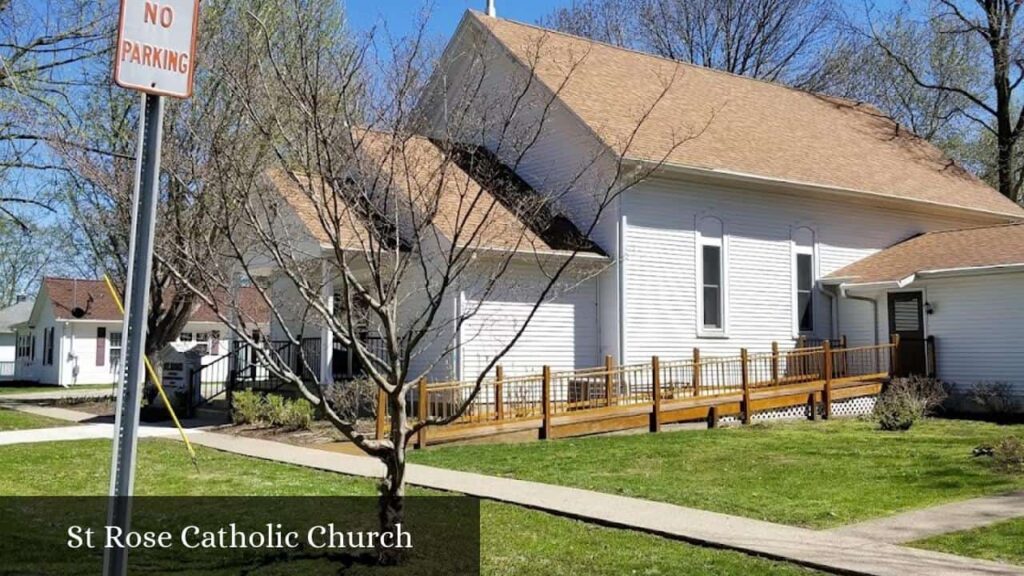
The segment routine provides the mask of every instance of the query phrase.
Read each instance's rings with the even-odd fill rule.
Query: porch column
[[[325,318],[320,330],[320,365],[319,369],[321,385],[333,383],[333,333],[326,318]],[[330,314],[334,315],[334,295],[333,280],[328,262],[323,259],[321,267],[322,281],[321,298]]]

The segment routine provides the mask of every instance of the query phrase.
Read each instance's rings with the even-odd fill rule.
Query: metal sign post
[[[122,0],[114,66],[114,80],[118,85],[143,92],[143,108],[140,115],[132,214],[130,249],[123,330],[125,341],[125,366],[121,375],[113,447],[107,526],[120,528],[124,534],[131,529],[131,497],[133,493],[142,386],[145,376],[145,348],[157,207],[159,199],[160,167],[164,96],[188,98],[192,91],[199,0]],[[104,575],[121,576],[127,574],[127,549],[104,548]]]
[[[144,112],[140,119],[143,134],[141,156],[141,186],[135,193],[136,204],[133,217],[133,230],[124,324],[126,339],[126,369],[122,374],[115,426],[112,470],[107,525],[118,527],[126,532],[130,529],[131,501],[133,490],[140,410],[140,393],[144,377],[145,344],[157,202],[158,198],[163,112],[163,97],[146,94],[144,98]],[[120,548],[106,548],[104,558],[104,574],[112,576],[127,574],[127,552]]]

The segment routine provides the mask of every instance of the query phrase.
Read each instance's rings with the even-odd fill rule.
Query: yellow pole
[[[198,472],[198,463],[196,453],[180,423],[156,373],[148,357],[144,355],[144,360],[148,375],[155,384],[160,395],[165,404],[176,427],[186,447],[192,462]],[[119,311],[123,316],[125,312],[122,302],[109,277],[104,273],[104,280],[111,296],[116,304]]]

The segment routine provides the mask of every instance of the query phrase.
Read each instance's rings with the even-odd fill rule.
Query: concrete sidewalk
[[[1024,568],[904,547],[855,537],[782,525],[662,503],[577,489],[410,464],[406,472],[409,484],[520,505],[601,524],[643,531],[697,543],[734,549],[762,556],[795,562],[828,571],[881,576],[997,575],[1024,574]],[[383,474],[383,466],[374,459],[294,446],[271,441],[200,431],[189,436],[194,443],[227,452],[346,474],[378,478]]]
[[[52,406],[41,406],[29,404],[6,403],[0,398],[0,408],[15,410],[26,413],[72,422],[84,422],[98,418],[95,414],[85,412],[71,409]]]
[[[28,402],[51,401],[74,398],[75,399],[92,399],[113,398],[115,394],[115,388],[100,388],[78,389],[73,387],[65,388],[55,386],[52,391],[42,391],[19,393],[0,394],[0,402]]]
[[[35,429],[0,431],[0,446],[17,444],[96,439],[113,439],[114,428],[112,424],[86,424],[81,425]],[[152,427],[143,427],[140,431],[140,437],[144,438],[157,437],[172,437],[177,436],[177,432],[174,428]]]
[[[669,504],[578,489],[409,464],[406,477],[410,484],[445,491],[460,493],[546,511],[594,523],[642,531],[691,542],[737,550],[761,556],[789,561],[832,572],[881,576],[1002,575],[1024,575],[1024,568],[911,548],[827,531],[817,531],[683,507]],[[375,478],[383,476],[383,466],[374,459],[285,444],[272,441],[191,429],[188,433],[193,443],[226,452],[333,472]],[[142,434],[160,434],[175,438],[173,429],[145,426]],[[71,429],[91,429],[100,427],[110,435],[110,425],[85,424]],[[40,430],[23,432],[40,434]]]
[[[956,532],[980,527],[1024,516],[1024,491],[973,499],[905,513],[894,516],[871,520],[834,529],[830,531],[834,534],[864,538],[889,543],[904,543],[952,532]]]

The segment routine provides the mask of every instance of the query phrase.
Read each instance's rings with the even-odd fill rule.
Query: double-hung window
[[[54,365],[54,327],[48,327],[44,328],[43,337],[43,365]]]
[[[794,315],[794,326],[797,333],[802,334],[813,333],[815,329],[815,304],[814,300],[815,282],[815,259],[814,248],[815,244],[813,231],[807,228],[797,228],[793,235],[794,259],[793,263]]]
[[[26,358],[30,356],[31,335],[27,334],[19,334],[17,337],[16,357],[21,358]]]
[[[726,280],[726,248],[722,221],[714,217],[705,217],[697,221],[697,270],[699,287],[698,294],[698,333],[703,336],[724,336],[726,331],[727,303]]]
[[[106,361],[106,349],[107,331],[105,327],[97,327],[96,332],[96,345],[95,362],[96,366],[101,367],[105,365]]]
[[[112,371],[117,372],[120,370],[122,357],[122,332],[118,331],[110,331],[108,337],[110,366]]]

